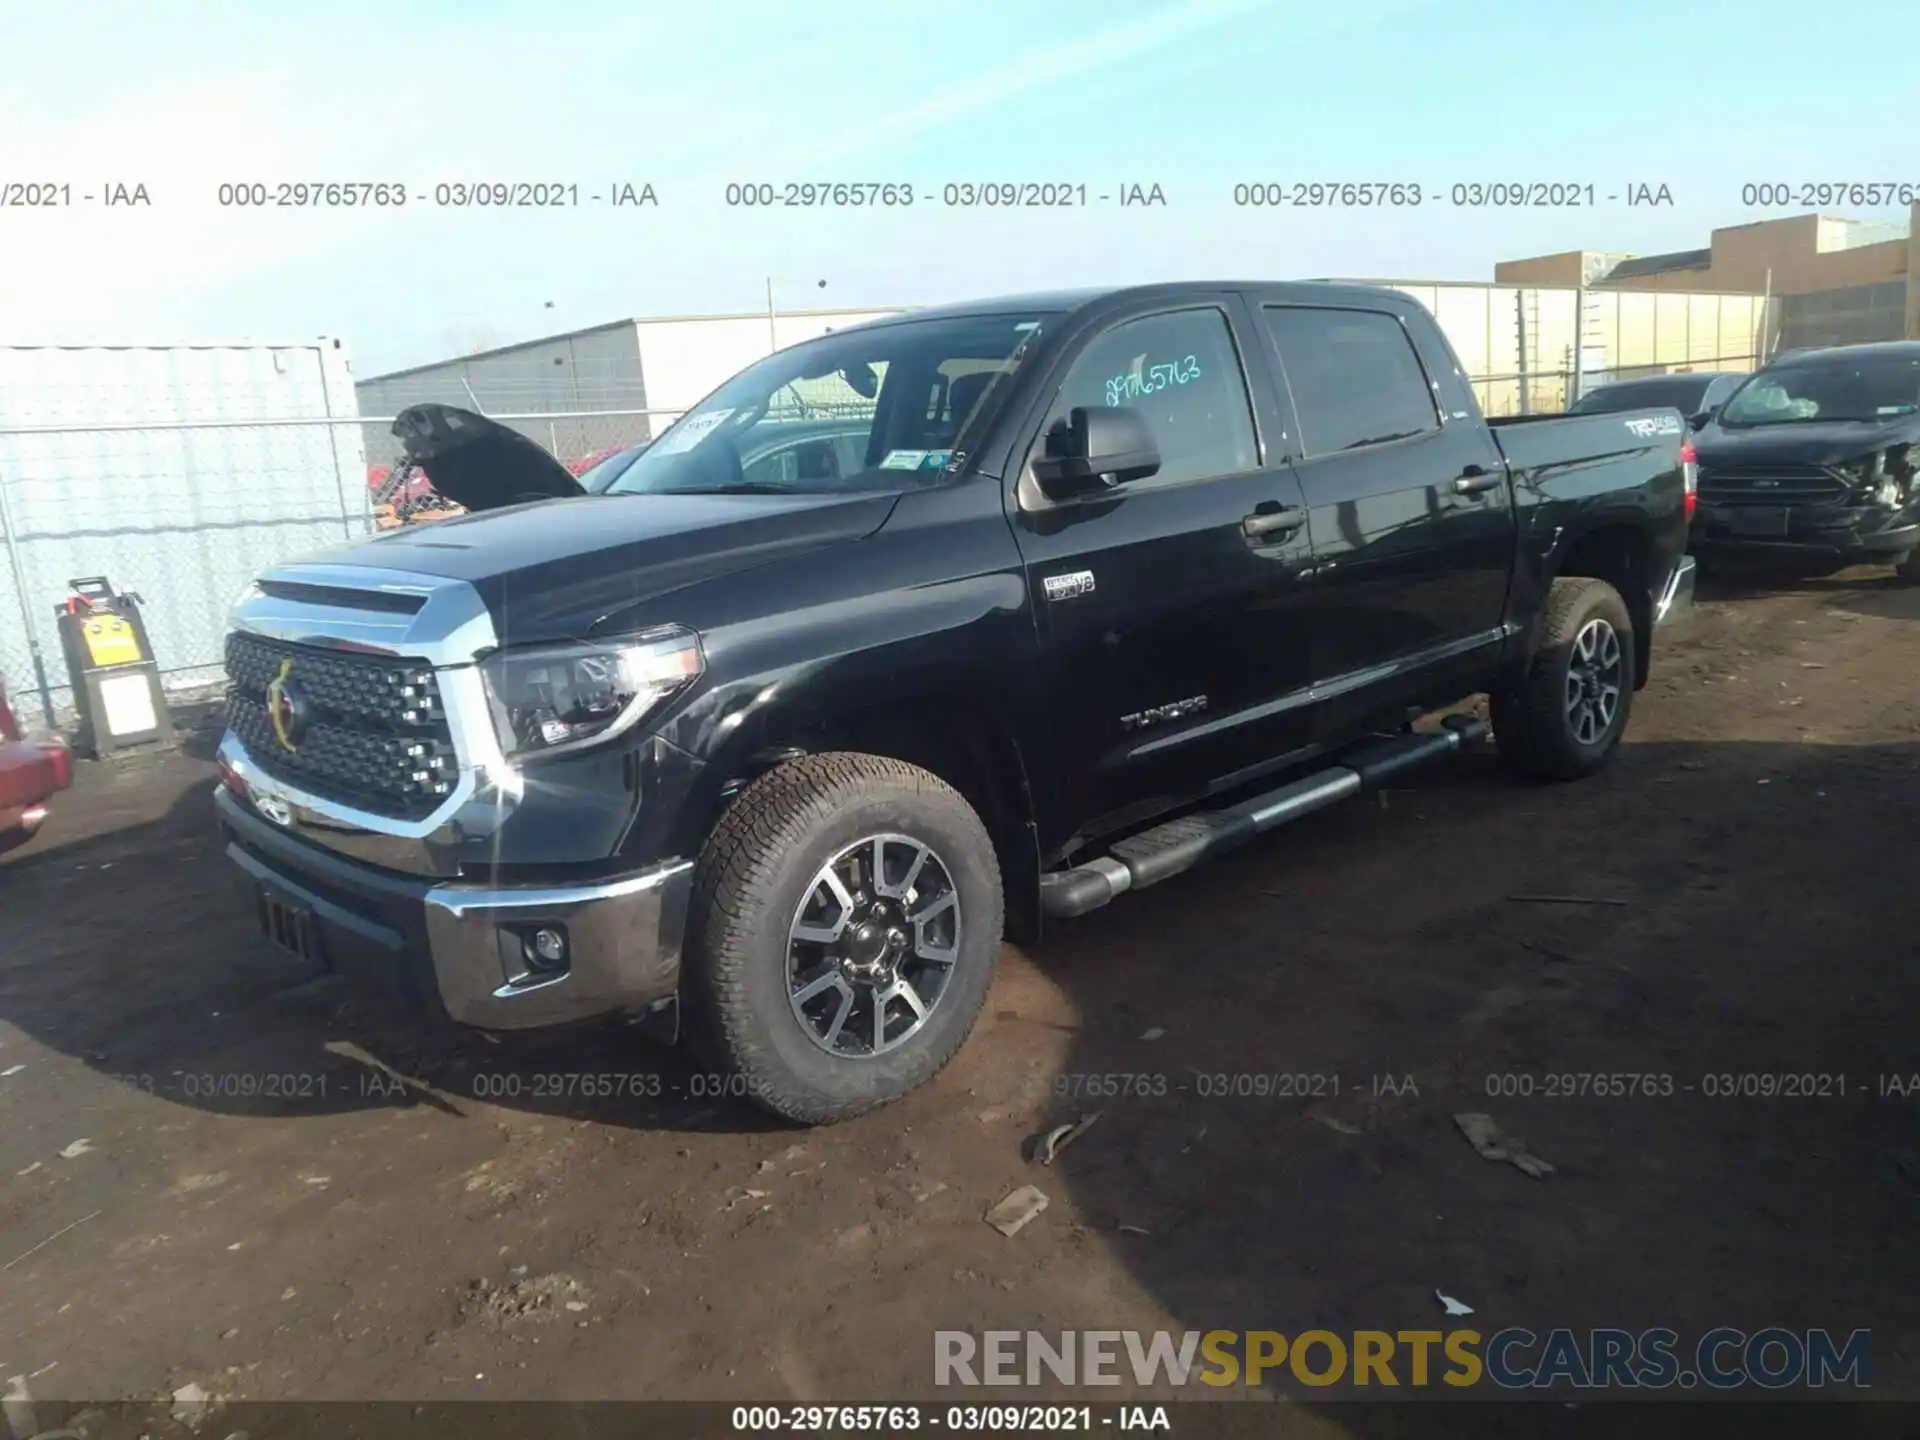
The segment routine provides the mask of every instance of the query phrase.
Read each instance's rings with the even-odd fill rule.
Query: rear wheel
[[[1540,641],[1526,673],[1497,688],[1489,699],[1496,742],[1503,760],[1519,773],[1542,780],[1571,780],[1595,774],[1609,762],[1624,733],[1636,679],[1632,621],[1619,593],[1604,580],[1566,576],[1553,581],[1542,616]]]
[[[743,791],[717,826],[698,863],[690,918],[685,991],[691,1040],[704,1057],[738,1081],[739,1092],[784,1118],[807,1124],[833,1123],[872,1110],[926,1083],[951,1059],[978,1019],[996,966],[1004,916],[996,853],[984,825],[966,801],[934,774],[899,761],[855,753],[829,753],[782,764]]]

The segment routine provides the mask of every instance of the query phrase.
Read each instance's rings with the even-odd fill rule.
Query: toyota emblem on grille
[[[271,822],[282,827],[290,827],[293,822],[293,814],[291,806],[288,801],[277,795],[260,791],[256,788],[253,798],[257,809]]]
[[[306,732],[309,714],[309,708],[305,696],[291,676],[292,656],[282,660],[279,670],[267,691],[267,708],[276,739],[282,748],[289,753],[295,753]]]

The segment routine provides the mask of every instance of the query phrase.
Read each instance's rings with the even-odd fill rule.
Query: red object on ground
[[[71,761],[66,747],[25,741],[7,700],[4,686],[0,686],[0,852],[13,847],[31,835],[45,818],[50,797],[71,785]]]

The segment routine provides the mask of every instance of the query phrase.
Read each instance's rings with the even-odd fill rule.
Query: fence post
[[[0,541],[6,549],[20,608],[23,629],[38,691],[44,723],[49,730],[54,729],[56,723],[44,657],[37,636],[23,562],[18,547],[5,474],[0,474]]]
[[[319,369],[328,445],[334,469],[344,535],[349,540],[356,538],[348,502],[348,491],[341,453],[337,428],[334,423],[334,410],[332,398],[332,376],[328,361],[327,342],[323,339],[316,351]],[[363,476],[360,483],[364,491],[365,480]]]
[[[1520,414],[1527,415],[1532,413],[1531,383],[1529,373],[1528,335],[1527,314],[1524,289],[1515,289],[1519,393],[1520,397]]]
[[[1585,338],[1584,334],[1586,289],[1583,284],[1575,289],[1574,343],[1573,352],[1571,393],[1567,401],[1567,409],[1578,401],[1584,389],[1584,360]]]

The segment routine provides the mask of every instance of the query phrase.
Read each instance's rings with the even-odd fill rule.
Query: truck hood
[[[486,603],[503,642],[517,643],[578,638],[619,628],[660,598],[685,587],[864,538],[884,524],[899,496],[891,493],[847,495],[709,495],[641,494],[587,495],[532,503],[406,528],[306,559],[306,563],[367,567],[459,579],[472,584]]]
[[[439,494],[471,512],[494,510],[533,500],[578,496],[587,492],[560,462],[530,438],[475,413],[440,404],[427,403],[409,407],[396,417],[391,431],[401,442],[407,459],[415,463]]]
[[[1887,423],[1859,422],[1809,422],[1727,428],[1713,421],[1693,437],[1699,465],[1706,468],[1777,464],[1800,465],[1831,465],[1858,459],[1887,448],[1920,441],[1920,417],[1904,416]]]

